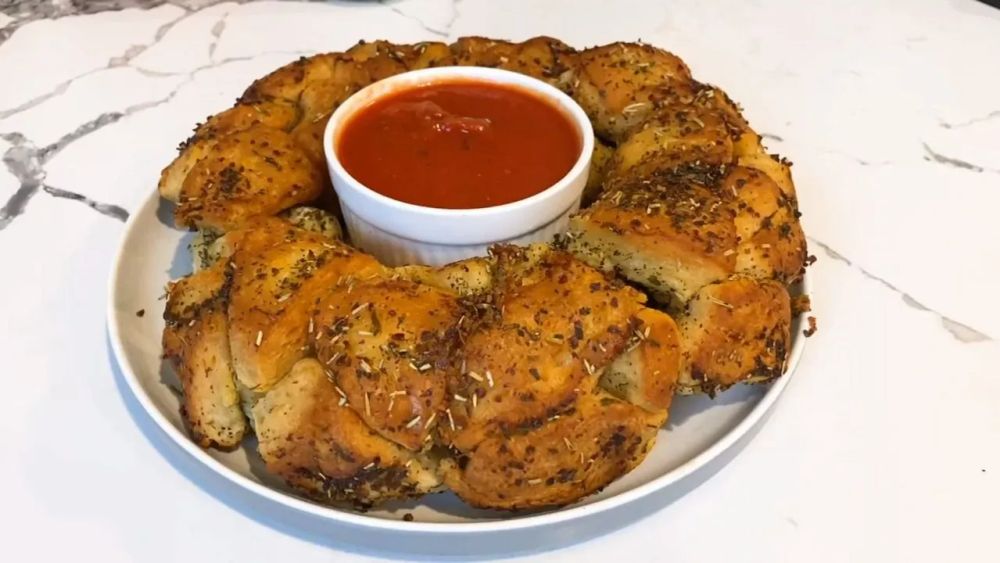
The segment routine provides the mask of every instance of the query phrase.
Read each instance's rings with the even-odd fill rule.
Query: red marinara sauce
[[[582,141],[576,127],[566,113],[534,93],[514,86],[465,80],[436,83],[399,91],[378,99],[352,116],[344,125],[335,147],[339,160],[350,175],[370,189],[396,200],[428,207],[455,209],[472,209],[500,205],[524,199],[545,190],[566,175],[581,155]]]

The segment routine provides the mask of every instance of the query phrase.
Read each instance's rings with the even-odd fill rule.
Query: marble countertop
[[[747,116],[775,150],[791,158],[812,253],[813,303],[820,324],[786,393],[760,431],[727,465],[646,519],[601,537],[544,554],[554,561],[659,560],[682,561],[996,561],[1000,497],[1000,310],[995,295],[1000,265],[1000,11],[973,0],[903,0],[876,2],[765,0],[736,4],[683,0],[405,0],[312,2],[14,1],[0,2],[0,232],[3,375],[7,398],[0,412],[0,518],[8,560],[52,560],[100,554],[102,561],[230,560],[361,561],[380,556],[243,510],[179,468],[139,420],[109,351],[104,316],[108,272],[126,217],[154,188],[158,173],[195,122],[224,107],[254,78],[302,54],[343,49],[363,37],[407,42],[475,34],[519,39],[547,33],[577,46],[639,38],[682,55],[699,79],[720,85],[745,106]]]

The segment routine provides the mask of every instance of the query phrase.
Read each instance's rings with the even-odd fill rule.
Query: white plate
[[[791,351],[787,374],[768,386],[736,386],[713,400],[703,397],[676,397],[667,426],[661,430],[655,447],[640,466],[599,493],[559,510],[518,516],[469,508],[449,492],[364,513],[339,510],[314,503],[294,494],[278,480],[265,474],[251,439],[233,453],[202,449],[189,440],[179,412],[179,399],[166,383],[175,377],[170,367],[160,359],[164,284],[190,272],[191,264],[187,246],[190,235],[172,227],[172,209],[154,194],[129,218],[110,278],[108,319],[111,343],[126,383],[150,418],[189,455],[233,483],[282,506],[256,503],[254,510],[273,510],[284,515],[298,510],[331,525],[338,523],[359,534],[348,534],[349,542],[366,543],[364,532],[398,531],[401,543],[380,547],[427,550],[437,553],[455,553],[458,545],[436,538],[472,535],[497,539],[496,549],[512,551],[517,547],[503,539],[503,534],[533,530],[533,547],[578,540],[580,535],[604,532],[656,509],[664,500],[642,509],[636,501],[673,487],[676,492],[686,490],[677,483],[710,463],[751,431],[773,405],[786,386],[803,350],[804,340],[800,319],[793,322]],[[429,540],[423,544],[408,544],[417,537]],[[414,522],[402,521],[404,513],[412,513]],[[488,545],[477,540],[477,553]],[[253,514],[268,522],[268,515]]]

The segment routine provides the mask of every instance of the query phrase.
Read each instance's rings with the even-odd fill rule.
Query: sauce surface
[[[517,87],[465,80],[436,83],[399,91],[381,98],[359,111],[346,122],[335,144],[338,157],[349,174],[372,190],[399,201],[435,208],[470,209],[500,205],[524,199],[545,190],[566,175],[580,156],[582,141],[569,117],[551,103],[532,93]]]

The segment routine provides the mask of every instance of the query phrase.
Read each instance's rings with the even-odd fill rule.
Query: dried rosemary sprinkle
[[[622,109],[622,113],[626,114],[630,114],[640,110],[648,104],[648,102],[636,102],[629,105]]]
[[[721,300],[711,296],[708,296],[707,299],[711,302],[717,305],[721,306],[730,310],[734,309],[733,305]]]

